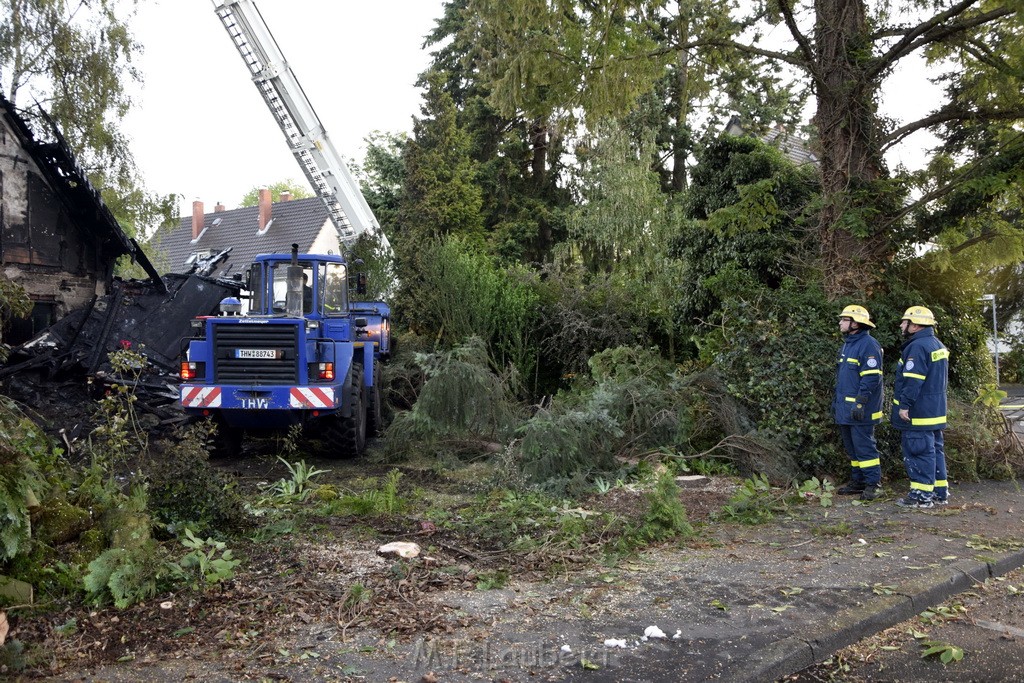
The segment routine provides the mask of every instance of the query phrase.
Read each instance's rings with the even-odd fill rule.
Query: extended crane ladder
[[[388,241],[340,156],[333,148],[319,119],[254,4],[248,0],[213,0],[217,14],[248,69],[256,86],[279,126],[309,182],[325,205],[342,243],[350,246],[364,231],[378,236],[385,253],[390,256],[392,252]],[[339,200],[339,196],[346,202],[348,212]]]

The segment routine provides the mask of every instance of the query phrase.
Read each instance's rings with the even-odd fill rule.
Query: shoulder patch
[[[908,359],[907,363],[905,365],[905,369],[908,370],[912,370],[914,367],[914,363],[912,359]]]
[[[877,366],[878,362],[874,357],[870,357],[866,362],[867,366],[873,368]]]

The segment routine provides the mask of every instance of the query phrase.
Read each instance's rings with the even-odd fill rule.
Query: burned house
[[[212,213],[204,213],[204,202],[194,201],[192,217],[183,217],[173,228],[160,230],[154,238],[154,247],[161,252],[170,268],[177,272],[189,272],[197,265],[223,255],[215,267],[205,270],[209,275],[227,277],[243,273],[258,253],[289,253],[293,244],[298,244],[301,253],[339,253],[337,232],[321,199],[317,197],[293,200],[284,192],[281,201],[272,204],[270,190],[260,189],[258,205],[228,210],[219,202]]]
[[[33,311],[27,319],[11,321],[3,336],[6,343],[21,343],[67,314],[110,292],[117,258],[127,255],[139,262],[158,284],[160,279],[134,239],[127,236],[77,163],[66,141],[45,114],[40,113],[31,120],[0,95],[0,274],[24,288],[33,303]]]

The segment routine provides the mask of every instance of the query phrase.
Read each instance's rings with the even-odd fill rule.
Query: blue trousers
[[[880,484],[881,477],[880,458],[874,435],[874,425],[839,425],[840,432],[844,447],[850,459],[851,472],[850,477],[852,483],[876,486]]]
[[[944,430],[936,430],[934,433],[936,461],[935,459],[935,467],[934,498],[937,500],[945,500],[948,496],[948,487],[947,470],[944,447]]]
[[[932,500],[934,495],[937,470],[936,433],[941,445],[942,441],[941,430],[927,431],[903,430],[902,435],[902,453],[907,474],[910,481],[911,497],[926,501]],[[942,463],[943,475],[945,474],[945,461],[943,453]]]

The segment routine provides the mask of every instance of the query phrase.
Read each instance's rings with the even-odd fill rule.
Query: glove
[[[863,405],[857,403],[852,411],[851,416],[854,421],[864,421],[865,415]]]

